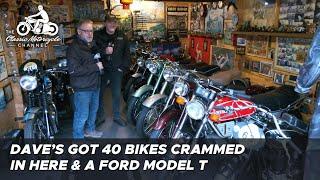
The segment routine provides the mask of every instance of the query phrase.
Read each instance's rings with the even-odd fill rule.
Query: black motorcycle
[[[45,69],[41,61],[39,60],[33,59],[25,62],[19,67],[20,79],[20,86],[22,87],[24,96],[25,108],[23,120],[25,124],[24,131],[24,139],[52,139],[58,131],[58,114],[56,106],[53,100],[52,83],[51,77],[52,79],[54,73],[65,73],[64,67],[58,67],[49,69]]]

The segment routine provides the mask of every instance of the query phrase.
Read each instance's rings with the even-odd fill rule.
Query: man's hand
[[[109,55],[113,53],[113,47],[106,47],[105,52],[108,56]]]
[[[99,62],[95,64],[98,66],[99,70],[103,70],[104,68],[102,62]]]

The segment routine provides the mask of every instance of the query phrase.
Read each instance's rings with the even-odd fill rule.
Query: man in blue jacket
[[[320,175],[320,115],[320,98],[318,95],[315,105],[314,113],[309,127],[309,136],[308,134],[309,140],[307,150],[306,150],[304,179],[318,179]],[[320,74],[320,27],[314,36],[313,41],[306,60],[303,66],[300,70],[297,80],[296,88],[295,89],[297,93],[306,94],[310,92],[311,86],[319,80]],[[320,92],[315,92],[318,94]]]
[[[93,22],[90,20],[84,20],[79,23],[77,30],[77,35],[70,46],[68,48],[67,53],[68,65],[68,69],[70,76],[70,83],[74,91],[74,107],[73,132],[73,138],[78,139],[84,138],[84,136],[97,138],[102,136],[102,132],[95,131],[95,122],[98,108],[99,104],[100,80],[100,71],[103,70],[103,66],[101,62],[97,62],[94,58],[94,53],[93,55],[91,49],[93,38]]]

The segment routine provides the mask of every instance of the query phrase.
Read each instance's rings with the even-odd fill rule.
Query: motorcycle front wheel
[[[31,119],[26,122],[24,128],[24,139],[45,139],[46,137],[46,125],[45,125],[43,120],[41,119],[42,115],[43,114],[38,113],[36,114],[35,114],[34,118]]]
[[[137,127],[136,127],[138,135],[141,137],[149,137],[151,131],[154,124],[157,120],[163,110],[165,106],[166,105],[162,102],[158,102],[153,105],[153,106],[149,108],[150,107],[143,106],[141,111],[137,119]]]
[[[149,135],[150,138],[153,139],[163,139],[172,138],[173,136],[174,131],[176,124],[177,120],[178,122],[179,117],[176,116],[176,114],[169,111],[166,111],[157,119],[160,120],[163,118],[169,119],[163,128],[159,129],[152,129]]]
[[[136,122],[136,118],[138,117],[138,115],[140,112],[142,104],[146,98],[147,99],[152,93],[152,91],[147,91],[139,97],[137,97],[131,96],[128,102],[127,119],[128,122],[132,122],[135,126]]]

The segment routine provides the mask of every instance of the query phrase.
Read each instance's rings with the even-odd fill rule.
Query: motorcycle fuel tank
[[[210,120],[216,123],[220,123],[240,118],[249,116],[255,113],[257,108],[253,107],[254,103],[247,100],[241,99],[234,99],[230,97],[226,96],[222,97],[220,97],[214,102],[212,104],[209,117]]]

